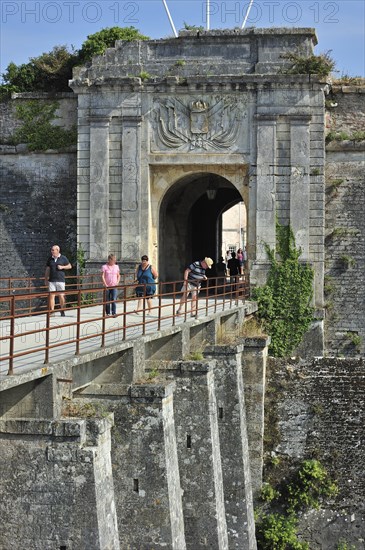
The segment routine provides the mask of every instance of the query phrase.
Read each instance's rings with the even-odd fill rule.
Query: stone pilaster
[[[129,115],[122,117],[122,196],[121,219],[121,254],[124,262],[131,262],[134,266],[136,261],[139,257],[141,244],[141,226],[140,222],[141,210],[141,174],[140,170],[141,162],[141,117]],[[148,221],[144,219],[144,227],[148,228]],[[146,241],[142,246],[148,246]]]
[[[296,245],[302,249],[301,259],[309,261],[309,230],[310,208],[310,189],[309,185],[310,171],[310,135],[309,128],[310,116],[306,115],[302,116],[301,115],[290,117],[290,163],[291,167],[290,182],[290,225],[294,234]]]
[[[109,126],[110,118],[103,116],[92,116],[90,119],[90,250],[90,260],[99,261],[105,260],[109,252]]]
[[[276,210],[275,187],[276,147],[276,117],[269,115],[260,115],[256,115],[257,123],[256,188],[256,222],[255,226],[256,234],[255,249],[256,247],[256,258],[252,270],[252,281],[261,284],[265,284],[265,274],[268,269],[268,260],[265,245],[275,248],[276,242]]]

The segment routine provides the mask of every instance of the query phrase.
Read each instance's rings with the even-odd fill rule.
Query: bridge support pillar
[[[266,365],[268,353],[269,337],[261,337],[257,338],[244,338],[244,348],[242,352],[242,368],[244,384],[248,436],[250,461],[252,476],[252,489],[254,497],[258,495],[260,491],[262,483],[263,457],[264,415],[265,384],[266,372]]]
[[[218,424],[222,464],[224,495],[225,507],[229,544],[229,549],[252,550],[257,549],[255,533],[249,452],[242,371],[241,357],[244,344],[236,345],[210,346],[206,348],[204,353],[205,357],[216,360],[217,366],[214,371],[215,379]]]

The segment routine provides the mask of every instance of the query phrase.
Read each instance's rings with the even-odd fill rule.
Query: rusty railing
[[[2,311],[0,342],[1,346],[0,359],[0,374],[14,375],[20,358],[29,358],[28,369],[34,362],[48,364],[58,349],[63,354],[80,354],[87,341],[94,339],[94,348],[108,346],[108,339],[112,334],[120,341],[124,341],[139,334],[144,336],[148,330],[160,330],[162,326],[175,326],[181,317],[185,322],[190,316],[191,299],[183,304],[181,315],[176,315],[180,305],[182,281],[166,282],[158,282],[156,294],[151,302],[144,292],[142,309],[136,313],[135,283],[117,285],[116,315],[106,315],[106,306],[112,304],[106,300],[106,291],[100,284],[100,275],[97,282],[92,277],[85,287],[85,276],[82,282],[64,292],[66,300],[65,316],[61,319],[59,306],[53,313],[50,309],[50,293],[45,288],[37,291],[33,287],[31,292],[24,292],[28,286],[7,285],[7,292],[0,295],[0,307]],[[210,278],[202,287],[197,302],[197,313],[199,317],[207,315],[230,308],[249,297],[249,281],[247,275],[234,278]],[[115,318],[115,322],[110,322],[111,317]],[[147,308],[150,302],[151,309]]]

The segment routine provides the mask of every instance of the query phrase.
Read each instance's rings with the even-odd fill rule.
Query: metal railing
[[[106,289],[100,285],[100,276],[97,284],[91,279],[85,288],[84,280],[73,288],[65,290],[66,306],[64,310],[56,309],[52,312],[50,308],[50,299],[51,293],[45,290],[20,293],[20,287],[8,287],[18,292],[0,296],[0,305],[2,312],[0,343],[0,366],[6,365],[8,376],[15,373],[17,359],[28,356],[30,361],[36,361],[46,364],[50,362],[52,353],[63,348],[68,353],[79,355],[85,342],[94,338],[94,347],[106,347],[109,335],[117,333],[118,341],[124,341],[138,334],[145,335],[148,328],[159,331],[162,326],[175,326],[180,318],[184,321],[190,318],[191,298],[182,305],[181,315],[177,315],[181,297],[183,281],[165,282],[156,282],[157,290],[151,302],[146,293],[146,285],[142,297],[143,308],[136,312],[132,302],[138,300],[135,294],[136,284],[121,284],[117,286],[116,314],[112,316],[106,315],[106,306],[110,307],[112,303],[106,299]],[[211,278],[203,284],[197,302],[197,313],[199,317],[228,309],[249,297],[249,281],[247,275],[233,278]],[[63,319],[59,315],[62,311],[68,313]],[[110,317],[116,318],[116,323],[110,324]],[[54,323],[55,315],[62,324]],[[64,337],[62,332],[67,332],[68,336]]]

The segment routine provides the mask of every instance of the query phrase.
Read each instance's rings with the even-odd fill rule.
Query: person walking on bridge
[[[64,271],[73,268],[66,256],[62,255],[60,252],[60,247],[54,244],[51,248],[51,255],[48,259],[46,264],[45,277],[46,284],[48,284],[48,288],[50,292],[49,299],[49,307],[51,316],[54,312],[55,304],[55,297],[58,296],[61,310],[61,316],[65,316],[65,293],[64,295],[65,287],[65,275]]]
[[[115,318],[116,314],[117,286],[120,281],[120,271],[119,267],[116,262],[116,256],[113,254],[109,254],[107,263],[102,266],[102,281],[105,288],[105,312],[106,316],[109,316],[111,311],[112,316]]]
[[[204,260],[192,262],[184,271],[184,282],[181,291],[183,292],[178,310],[176,312],[177,316],[183,314],[183,307],[188,298],[189,294],[191,294],[191,317],[198,317],[198,296],[202,281],[207,280],[207,276],[205,274],[206,269],[211,269],[214,262],[211,258],[205,256]]]

